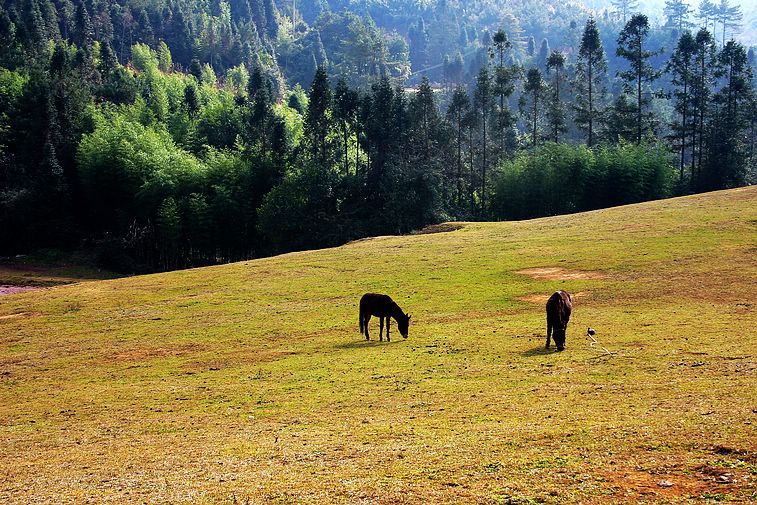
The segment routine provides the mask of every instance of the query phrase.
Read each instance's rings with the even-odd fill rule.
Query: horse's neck
[[[391,315],[395,320],[399,321],[402,316],[404,316],[404,312],[402,310],[396,303],[392,301],[390,309]]]

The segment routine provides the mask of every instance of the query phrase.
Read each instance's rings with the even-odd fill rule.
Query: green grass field
[[[757,337],[757,186],[581,214],[514,223],[469,223],[452,232],[362,240],[342,247],[202,269],[75,284],[0,298],[0,502],[303,503],[651,503],[754,502],[757,498]],[[389,293],[413,317],[407,341],[394,329],[392,342],[365,341],[358,332],[358,299],[366,290]],[[545,352],[544,301],[557,288],[576,295],[565,352]],[[592,326],[611,356],[589,346],[586,327]],[[372,319],[372,337],[378,338],[378,321]]]

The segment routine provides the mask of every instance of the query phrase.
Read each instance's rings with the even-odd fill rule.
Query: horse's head
[[[409,323],[411,316],[407,314],[403,314],[404,316],[397,321],[399,330],[403,338],[408,338]]]

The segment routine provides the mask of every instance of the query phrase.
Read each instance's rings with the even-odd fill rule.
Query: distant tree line
[[[402,70],[394,70],[392,38],[368,39],[357,54],[344,44],[338,56],[316,58],[308,91],[288,85],[265,45],[294,42],[272,29],[282,16],[266,21],[266,1],[252,25],[266,27],[251,58],[229,59],[221,35],[224,19],[231,19],[232,47],[248,14],[234,18],[238,4],[214,3],[206,13],[167,3],[173,17],[183,12],[206,30],[190,29],[191,49],[184,55],[180,40],[138,37],[126,50],[99,35],[91,16],[102,4],[75,3],[69,19],[37,0],[0,9],[0,255],[87,243],[98,250],[103,266],[127,272],[188,267],[262,256],[285,251],[335,245],[367,235],[405,233],[442,220],[516,219],[579,211],[749,183],[754,176],[757,109],[755,100],[754,53],[733,40],[719,45],[706,27],[691,33],[685,25],[670,55],[663,60],[646,15],[631,13],[614,41],[615,64],[610,65],[599,21],[590,17],[575,40],[575,52],[519,41],[502,28],[490,35],[474,77],[435,84],[425,75],[414,89],[405,88]],[[370,22],[347,14],[321,13],[313,22],[321,26],[320,43],[338,39],[345,25],[357,35],[377,34]],[[380,59],[372,58],[368,47],[378,47]]]

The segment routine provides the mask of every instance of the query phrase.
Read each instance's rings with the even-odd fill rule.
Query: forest
[[[0,255],[24,254],[44,248],[94,250],[100,267],[126,273],[178,269],[336,245],[370,235],[410,233],[433,223],[454,220],[509,220],[561,214],[750,184],[757,182],[757,48],[745,46],[738,37],[745,18],[738,4],[669,0],[654,18],[640,12],[636,0],[612,0],[610,7],[595,11],[578,2],[518,1],[303,0],[299,2],[247,0],[189,2],[181,0],[0,0]]]

